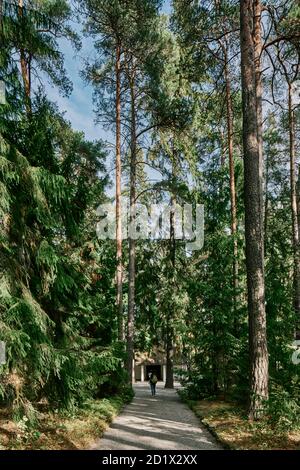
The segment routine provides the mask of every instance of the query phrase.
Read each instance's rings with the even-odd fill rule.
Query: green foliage
[[[269,420],[276,428],[280,433],[280,431],[284,432],[289,431],[300,428],[300,409],[299,396],[298,400],[292,395],[281,387],[275,385],[271,392],[269,400],[268,405]]]
[[[104,188],[107,182],[104,165],[106,150],[102,142],[86,142],[82,133],[75,132],[53,104],[49,103],[40,89],[31,100],[31,113],[25,112],[21,77],[6,53],[22,45],[26,54],[30,54],[40,69],[47,72],[56,84],[69,87],[64,74],[62,56],[53,37],[39,31],[50,16],[49,31],[76,39],[66,25],[71,13],[66,2],[43,2],[40,14],[35,16],[37,2],[29,2],[23,12],[22,26],[15,10],[5,10],[4,23],[0,33],[6,36],[6,48],[0,52],[3,77],[15,78],[8,87],[8,104],[0,108],[0,218],[0,339],[6,342],[7,363],[1,367],[1,402],[11,405],[16,421],[25,416],[30,423],[36,419],[35,403],[45,398],[53,407],[71,409],[83,403],[89,397],[104,393],[105,386],[114,382],[114,393],[122,386],[124,375],[122,368],[123,352],[116,342],[116,330],[111,326],[109,334],[103,332],[113,323],[113,298],[109,294],[112,283],[103,260],[103,249],[95,239],[96,208],[105,199]],[[102,277],[107,284],[106,290],[100,286]],[[107,266],[110,256],[106,254]]]
[[[96,291],[94,274],[102,271],[99,256],[91,256],[99,250],[90,237],[90,216],[101,199],[103,184],[97,173],[103,167],[102,163],[105,153],[100,143],[92,145],[84,142],[82,136],[73,132],[58,114],[56,123],[53,114],[51,120],[56,126],[56,142],[39,128],[44,127],[43,114],[39,114],[41,105],[44,110],[47,102],[37,99],[37,112],[27,137],[34,140],[36,131],[41,139],[47,139],[52,146],[48,147],[48,152],[52,158],[38,161],[40,166],[32,166],[29,161],[38,162],[34,155],[41,159],[39,149],[25,157],[16,147],[29,148],[26,144],[27,130],[21,142],[3,141],[2,166],[2,183],[7,191],[1,207],[7,224],[2,229],[1,276],[1,339],[6,342],[8,361],[3,371],[5,379],[1,392],[2,398],[16,405],[19,415],[21,409],[29,410],[27,404],[43,396],[55,405],[69,408],[84,402],[87,396],[95,395],[111,381],[116,373],[122,383],[122,353],[112,344],[113,336],[107,338],[98,336],[99,328],[111,319],[93,315],[93,308],[100,310],[105,297]],[[58,155],[65,150],[60,143],[67,130],[72,151],[67,154],[68,166],[73,166],[72,179],[66,172],[65,160]],[[75,245],[79,230],[88,250]],[[84,191],[86,198],[78,206],[74,201],[78,196],[78,191]],[[88,158],[95,162],[87,168]]]
[[[126,178],[130,150],[130,89],[134,88],[138,155],[136,191],[142,202],[204,203],[205,209],[205,245],[201,252],[188,252],[182,241],[136,241],[136,321],[135,350],[151,352],[154,348],[172,349],[174,360],[185,365],[180,373],[186,396],[195,399],[214,396],[234,398],[240,402],[247,401],[249,365],[244,233],[243,176],[241,131],[242,127],[238,32],[239,28],[238,2],[234,0],[218,2],[174,0],[171,21],[159,13],[162,2],[158,0],[113,1],[85,0],[76,3],[76,11],[85,22],[84,33],[94,40],[96,57],[85,65],[82,75],[94,88],[97,121],[113,132],[115,128],[115,69],[116,47],[121,48],[123,167]],[[27,93],[21,62],[43,82],[45,76],[67,96],[73,87],[66,75],[59,38],[69,39],[78,49],[81,40],[69,26],[74,15],[69,2],[58,0],[27,0],[22,10],[13,2],[4,1],[0,32],[0,79],[6,83],[7,104],[0,106],[0,339],[6,342],[7,364],[1,367],[0,400],[11,407],[16,419],[25,428],[37,420],[36,403],[45,399],[52,408],[72,411],[92,397],[104,397],[97,411],[107,420],[111,419],[117,406],[132,398],[132,389],[124,386],[126,381],[124,343],[117,340],[117,320],[115,312],[115,243],[96,240],[97,206],[108,199],[105,191],[109,181],[105,164],[109,148],[101,141],[87,142],[82,133],[73,130],[56,105],[47,100],[43,88]],[[266,97],[274,100],[275,111],[267,108],[264,130],[264,153],[266,166],[265,267],[267,325],[272,385],[269,405],[270,421],[284,431],[299,426],[299,373],[291,358],[291,345],[296,321],[293,303],[293,257],[288,150],[289,123],[279,66],[272,75],[267,71],[279,55],[268,49],[269,67],[264,70]],[[282,44],[283,60],[299,59],[299,8],[288,1],[281,7],[274,0],[264,12],[266,25],[270,26],[268,41],[274,41],[278,32],[289,40]],[[225,62],[230,79],[237,214],[237,233],[233,236],[228,151]],[[160,174],[160,180],[151,185],[144,163]],[[128,252],[124,242],[124,266],[128,261]],[[117,394],[122,397],[112,404],[109,397]],[[235,261],[239,271],[232,273]],[[128,285],[124,275],[124,292]]]

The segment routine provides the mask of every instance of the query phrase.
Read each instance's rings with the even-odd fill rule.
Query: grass
[[[57,410],[51,412],[44,409],[38,413],[38,422],[33,426],[24,418],[18,422],[14,421],[11,416],[11,412],[6,408],[0,408],[0,450],[77,450],[87,448],[98,438],[102,436],[104,432],[112,421],[119,413],[126,401],[122,398],[117,396],[98,400],[88,401],[83,408],[79,409],[73,413],[61,413]]]
[[[272,424],[266,419],[259,422],[250,422],[247,418],[246,410],[242,408],[236,403],[231,403],[219,400],[201,400],[197,401],[185,400],[190,407],[196,414],[200,418],[203,423],[227,449],[242,450],[300,450],[300,430],[288,431],[279,430],[277,426]]]

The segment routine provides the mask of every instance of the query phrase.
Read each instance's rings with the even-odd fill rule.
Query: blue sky
[[[80,71],[83,67],[83,58],[93,57],[94,53],[93,45],[91,39],[82,37],[82,48],[80,52],[75,53],[70,44],[65,40],[61,40],[60,45],[62,51],[65,57],[65,66],[69,77],[73,83],[73,92],[69,98],[65,98],[59,95],[58,90],[49,84],[46,88],[49,99],[57,103],[61,111],[64,111],[67,119],[71,122],[74,129],[84,132],[87,139],[92,140],[101,138],[108,141],[112,139],[111,135],[107,134],[100,126],[95,126],[94,121],[92,87],[84,83],[83,79],[80,75]],[[170,0],[166,0],[162,11],[170,14]],[[80,27],[76,28],[80,32]]]

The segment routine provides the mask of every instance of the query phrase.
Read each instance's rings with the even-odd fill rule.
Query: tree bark
[[[0,0],[0,32],[2,32],[2,28],[3,14],[3,0]]]
[[[262,211],[263,213],[263,200],[262,161],[260,153],[259,133],[258,129],[259,123],[259,113],[257,113],[257,101],[255,55],[255,47],[253,35],[254,28],[252,4],[252,0],[240,0],[241,35],[241,65],[242,87],[243,126],[244,174],[245,222],[246,254],[248,298],[249,333],[250,373],[250,404],[249,415],[250,419],[259,419],[264,413],[264,402],[268,397],[268,355],[266,329],[265,296],[264,267],[264,244]]]
[[[23,81],[25,97],[25,101],[26,111],[29,116],[32,112],[31,103],[31,56],[26,54],[26,52],[24,48],[20,46],[20,60],[21,72]],[[18,0],[19,13],[19,18],[23,19],[23,0]]]
[[[260,0],[254,0],[253,4],[254,26],[254,53],[255,75],[256,100],[257,120],[257,135],[259,155],[259,165],[260,177],[263,187],[260,197],[261,197],[261,204],[262,210],[260,215],[264,226],[264,211],[265,207],[264,202],[264,194],[265,190],[264,177],[263,142],[263,122],[262,103],[263,87],[262,83],[261,62],[262,49],[261,26],[261,22],[262,8]]]
[[[298,166],[298,172],[297,189],[297,199],[298,217],[298,227],[299,239],[300,237],[300,163]],[[300,244],[300,241],[299,242]]]
[[[297,194],[297,173],[296,158],[295,135],[295,115],[293,107],[293,98],[292,83],[288,81],[288,105],[289,127],[289,142],[290,164],[290,195],[291,201],[292,223],[293,242],[294,264],[294,307],[296,315],[296,339],[300,338],[300,256],[299,233],[299,202]],[[299,180],[298,182],[298,190],[299,188]]]
[[[265,159],[265,183],[264,187],[265,187],[264,208],[264,247],[265,245],[264,252],[266,249],[267,238],[268,226],[269,206],[268,190],[269,182],[269,159],[268,154]]]
[[[297,201],[298,219],[298,228],[299,240],[300,238],[300,163],[298,166],[298,172],[297,191]],[[298,316],[299,325],[297,326],[296,324],[296,339],[300,340],[300,318]],[[298,248],[300,252],[300,239],[298,247]]]
[[[173,352],[173,332],[171,324],[172,311],[168,311],[167,315],[166,336],[166,377],[165,388],[172,389],[174,388],[174,377]],[[175,269],[176,245],[175,240],[175,206],[176,200],[174,194],[172,194],[171,199],[170,225],[170,257],[172,268],[172,275],[174,281]],[[174,163],[173,166],[172,171],[172,175],[174,178]]]
[[[293,104],[293,89],[294,81],[297,77],[297,75],[291,78],[284,62],[281,58],[279,52],[277,56],[283,69],[288,88],[288,112],[289,134],[289,146],[290,168],[290,197],[291,205],[292,227],[293,262],[293,297],[294,310],[296,315],[295,336],[296,339],[300,339],[300,210],[299,189],[300,185],[299,178],[297,184],[297,179],[300,175],[296,175],[300,170],[297,173],[296,152],[295,116]]]
[[[224,47],[224,55],[225,61],[224,68],[226,87],[226,97],[227,119],[227,135],[228,145],[229,161],[230,183],[231,214],[231,233],[233,240],[233,287],[234,329],[237,334],[237,299],[238,277],[238,247],[236,235],[237,233],[237,220],[236,197],[235,172],[234,153],[233,130],[234,130],[233,119],[232,97],[231,94],[230,78],[228,66],[228,55],[226,47]]]
[[[121,48],[119,43],[116,48],[116,127],[116,239],[117,251],[116,255],[117,263],[117,270],[116,274],[117,290],[116,301],[118,325],[118,337],[120,341],[124,340],[123,309],[123,275],[122,252],[122,242],[121,197]]]
[[[173,342],[168,339],[166,353],[166,377],[165,388],[169,389],[173,389],[174,387],[174,370],[172,354],[173,350],[172,343]]]
[[[135,304],[135,288],[136,266],[136,242],[135,237],[131,235],[129,230],[129,266],[128,305],[127,337],[127,370],[129,383],[132,384],[133,374],[134,344]],[[136,159],[137,157],[136,152],[137,148],[136,137],[136,119],[135,98],[134,71],[131,80],[130,86],[131,104],[131,149],[130,172],[130,217],[129,226],[133,232],[135,232],[136,204]]]

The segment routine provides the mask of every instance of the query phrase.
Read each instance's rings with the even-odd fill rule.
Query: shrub
[[[300,428],[300,406],[298,401],[285,390],[278,386],[276,386],[272,389],[268,403],[269,419],[272,424],[279,430],[285,432],[296,428]]]

